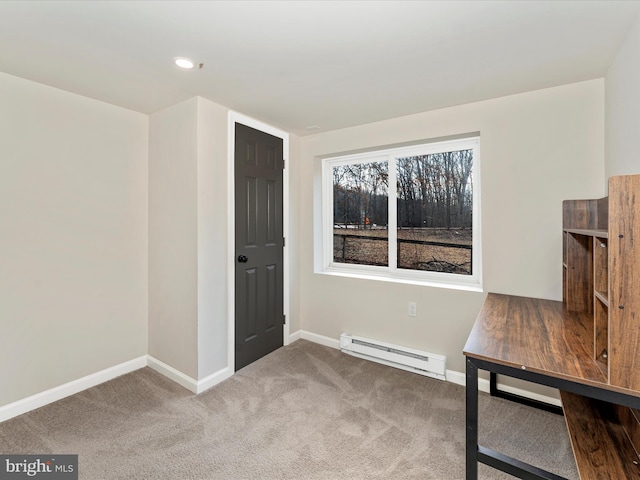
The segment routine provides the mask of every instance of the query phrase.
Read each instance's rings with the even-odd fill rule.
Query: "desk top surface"
[[[464,352],[466,356],[516,368],[522,368],[549,376],[565,379],[576,382],[629,393],[630,391],[609,385],[606,374],[593,358],[592,354],[593,332],[593,324],[590,315],[568,312],[562,302],[490,293],[484,303],[464,348]]]

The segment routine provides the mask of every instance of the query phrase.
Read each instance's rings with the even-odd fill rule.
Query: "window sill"
[[[427,280],[391,275],[382,273],[358,272],[351,270],[347,271],[339,269],[327,269],[323,270],[316,270],[315,273],[323,275],[352,278],[364,280],[379,281],[394,283],[398,283],[410,285],[449,289],[482,293],[483,289],[480,283],[469,282],[463,283],[450,281],[450,282],[445,281]]]

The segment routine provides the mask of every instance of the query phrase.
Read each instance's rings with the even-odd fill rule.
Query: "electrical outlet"
[[[416,317],[417,313],[417,304],[414,302],[409,302],[408,305],[408,315],[411,317]]]

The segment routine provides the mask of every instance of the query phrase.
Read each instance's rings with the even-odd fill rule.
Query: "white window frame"
[[[321,167],[322,183],[322,267],[319,273],[360,278],[475,291],[482,291],[482,262],[480,204],[480,136],[472,136],[459,139],[433,142],[416,145],[389,148],[361,153],[323,158]],[[472,216],[472,274],[468,275],[403,269],[398,269],[396,265],[397,252],[396,165],[395,158],[441,153],[456,150],[473,150],[473,162],[471,179],[473,191]],[[337,263],[333,261],[334,229],[333,204],[333,167],[348,164],[378,162],[387,160],[389,176],[388,195],[389,199],[388,218],[389,266],[378,266]]]

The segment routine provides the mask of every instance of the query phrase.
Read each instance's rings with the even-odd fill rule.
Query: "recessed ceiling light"
[[[174,63],[179,67],[185,69],[192,69],[195,67],[195,63],[191,60],[187,58],[182,57],[178,57],[174,59]]]
[[[316,125],[311,125],[306,127],[307,130],[315,130],[320,129],[320,126]]]

